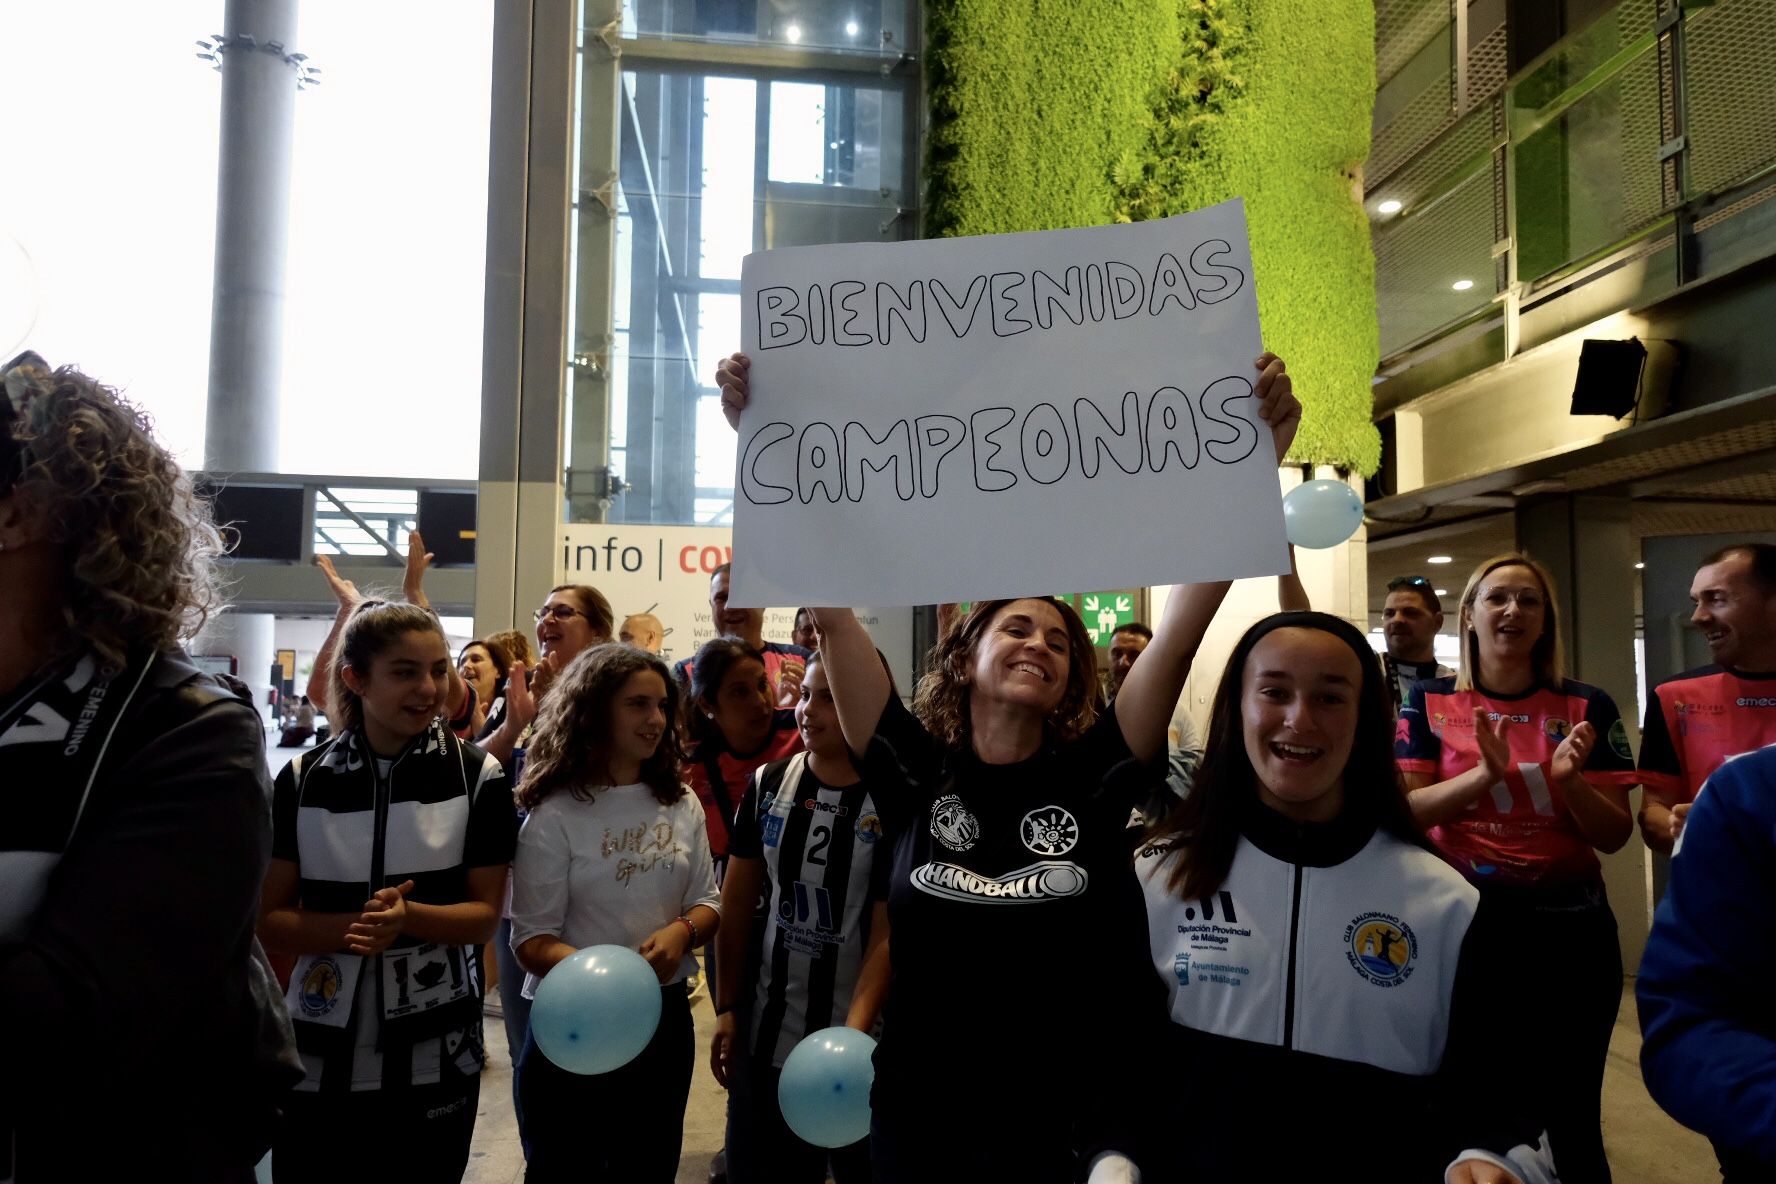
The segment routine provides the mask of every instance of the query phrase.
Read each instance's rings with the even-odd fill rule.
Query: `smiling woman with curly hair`
[[[270,852],[263,724],[244,689],[200,672],[178,647],[216,607],[218,535],[207,508],[137,409],[89,377],[27,353],[0,368],[0,734],[8,785],[30,789],[0,799],[0,1013],[18,1018],[0,1073],[0,1150],[0,1174],[24,1179],[65,1175],[95,1135],[202,1179],[241,1179],[266,1147],[279,1095],[297,1069],[281,1074],[255,1057],[263,1034],[287,1024],[253,935],[258,887]]]

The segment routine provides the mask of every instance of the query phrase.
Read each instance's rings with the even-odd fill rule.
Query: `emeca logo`
[[[933,862],[917,867],[910,877],[915,888],[934,896],[971,902],[1017,904],[1062,899],[1079,895],[1085,891],[1089,878],[1086,870],[1070,862],[1043,861],[997,877],[987,877],[955,865]]]

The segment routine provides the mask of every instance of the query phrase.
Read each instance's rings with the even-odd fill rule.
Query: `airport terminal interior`
[[[709,585],[735,557],[736,447],[716,367],[743,346],[748,255],[787,248],[894,243],[1141,222],[1243,197],[1264,345],[1286,357],[1304,413],[1280,492],[1329,481],[1361,506],[1354,532],[1292,554],[1304,596],[1387,653],[1390,598],[1418,587],[1446,611],[1431,652],[1454,669],[1464,586],[1489,558],[1523,550],[1546,567],[1570,676],[1608,692],[1636,753],[1653,686],[1713,660],[1692,616],[1692,576],[1724,545],[1776,543],[1776,8],[1774,0],[1149,0],[1119,5],[997,0],[189,0],[18,8],[4,115],[12,160],[54,184],[9,184],[0,199],[0,344],[78,366],[128,394],[228,523],[227,609],[186,646],[196,664],[252,688],[272,774],[329,736],[326,712],[302,711],[344,587],[399,595],[415,548],[450,652],[511,628],[532,636],[557,585],[597,586],[621,630],[657,630],[651,649],[672,664],[725,631]],[[1641,1079],[1634,979],[1671,866],[1636,835],[1600,860],[1626,977],[1603,1080],[1602,1139],[1618,1182],[1696,1184],[1719,1177],[1710,1142],[1658,1108]],[[489,991],[484,1068],[466,1180],[523,1180],[507,1035]],[[727,1098],[707,1068],[714,985],[699,974],[690,989],[697,1053],[677,1180],[719,1180]],[[1220,672],[1242,631],[1279,608],[1277,579],[1239,579],[1205,636],[1177,710],[1206,731]],[[1111,574],[1058,593],[1083,618],[1105,678],[1123,626],[1166,614],[1166,580],[1138,587]],[[944,622],[936,605],[857,608],[901,694],[909,697]],[[1217,508],[1154,497],[1125,503],[1089,528],[1162,542]],[[797,604],[766,612],[763,638],[790,642]],[[917,374],[878,374],[885,403],[919,387]]]

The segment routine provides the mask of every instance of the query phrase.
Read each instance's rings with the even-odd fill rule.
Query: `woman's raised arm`
[[[1172,586],[1165,609],[1152,640],[1128,673],[1114,703],[1125,743],[1137,758],[1147,762],[1165,750],[1167,728],[1196,652],[1230,585],[1226,582]],[[1254,391],[1261,419],[1271,427],[1279,465],[1292,443],[1303,412],[1282,359],[1267,351],[1255,361],[1261,373]]]

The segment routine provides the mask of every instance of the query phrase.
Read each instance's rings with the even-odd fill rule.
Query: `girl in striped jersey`
[[[776,1092],[783,1062],[799,1041],[812,1032],[843,1024],[868,1032],[873,1027],[887,987],[887,877],[890,864],[871,787],[852,765],[818,652],[808,665],[794,713],[805,751],[765,766],[752,774],[733,821],[723,897],[729,918],[751,918],[756,905],[764,909],[751,926],[736,922],[721,933],[715,992],[717,1024],[711,1050],[711,1069],[728,1091],[727,1166],[729,1184],[825,1184],[829,1152],[801,1141],[785,1126]],[[839,1184],[870,1180],[868,1140],[830,1153],[833,1179]]]
[[[482,1068],[480,947],[494,932],[517,831],[508,786],[498,762],[453,735],[441,719],[452,665],[437,620],[419,607],[369,600],[358,606],[343,625],[329,700],[338,735],[288,764],[276,781],[273,808],[273,859],[263,887],[259,933],[268,948],[299,956],[287,996],[308,1076],[292,1099],[273,1156],[274,1179],[296,1183],[337,1176],[431,1182],[460,1181],[468,1157]]]
[[[1470,577],[1460,602],[1460,674],[1413,684],[1397,725],[1396,752],[1415,818],[1442,856],[1464,874],[1515,938],[1515,960],[1550,989],[1499,1002],[1511,1010],[1519,1055],[1534,1058],[1536,1070],[1523,1079],[1537,1119],[1545,1124],[1560,1178],[1568,1184],[1593,1184],[1611,1179],[1601,1137],[1600,1102],[1603,1072],[1622,988],[1622,961],[1596,851],[1618,851],[1634,830],[1626,795],[1637,779],[1624,725],[1608,693],[1564,676],[1559,623],[1551,578],[1540,565],[1515,552],[1486,561]]]
[[[636,1059],[608,1073],[580,1077],[552,1063],[531,1036],[517,1065],[530,1184],[561,1180],[670,1184],[676,1177],[695,1050],[685,979],[697,966],[690,952],[716,933],[719,903],[701,803],[678,780],[677,688],[661,660],[631,646],[606,643],[584,652],[569,665],[544,703],[528,752],[518,801],[527,811],[514,868],[512,944],[529,977],[523,993],[533,999],[537,982],[561,961],[587,945],[613,944],[635,949],[651,964],[661,984],[662,1008],[656,1033]]]

